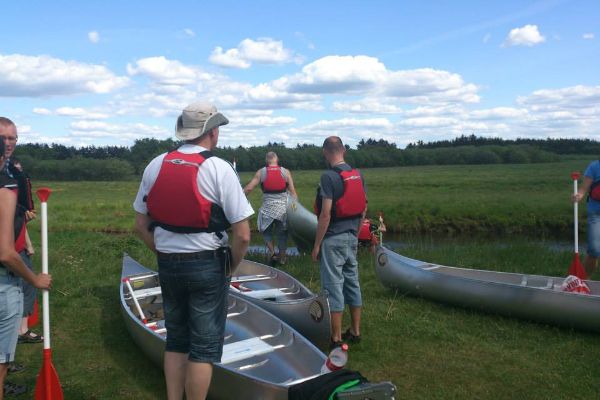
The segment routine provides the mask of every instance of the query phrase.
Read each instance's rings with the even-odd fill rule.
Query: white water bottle
[[[342,345],[334,348],[329,354],[327,359],[321,369],[321,374],[329,373],[340,369],[344,367],[348,360],[348,346],[345,342]]]

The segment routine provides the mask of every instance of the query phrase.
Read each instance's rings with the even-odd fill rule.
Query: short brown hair
[[[16,126],[14,122],[8,118],[0,116],[0,125],[5,126]]]
[[[340,153],[344,152],[345,148],[343,144],[341,139],[337,136],[329,136],[323,143],[323,149],[329,153]]]

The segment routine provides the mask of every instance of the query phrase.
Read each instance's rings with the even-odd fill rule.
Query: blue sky
[[[231,122],[221,130],[221,146],[260,145],[274,140],[293,147],[298,143],[318,143],[334,133],[353,146],[362,138],[386,139],[403,147],[410,142],[450,139],[463,134],[508,138],[574,137],[600,139],[600,2],[592,0],[509,1],[301,1],[210,1],[54,1],[7,2],[3,4],[0,28],[0,114],[17,122],[20,141],[74,145],[132,145],[136,139],[174,137],[173,126],[182,108],[197,100],[212,100]]]

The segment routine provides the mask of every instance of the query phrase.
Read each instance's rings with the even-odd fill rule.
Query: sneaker
[[[14,362],[10,362],[7,370],[9,374],[16,374],[21,372],[25,370],[25,366],[22,364],[21,364]]]
[[[4,395],[7,396],[15,396],[20,395],[27,392],[27,387],[24,385],[20,385],[13,383],[5,381],[4,386],[3,384]]]
[[[342,335],[342,339],[347,342],[356,344],[360,342],[361,340],[361,336],[359,335],[355,335],[351,332],[351,328],[348,328]]]

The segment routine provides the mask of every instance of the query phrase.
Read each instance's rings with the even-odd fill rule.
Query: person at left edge
[[[238,177],[231,164],[211,154],[219,139],[219,127],[229,122],[211,103],[199,102],[185,108],[177,120],[176,136],[186,143],[174,151],[159,155],[146,166],[134,206],[136,213],[136,229],[143,240],[157,255],[167,332],[164,366],[168,400],[181,400],[185,392],[187,400],[205,399],[212,379],[212,364],[221,361],[228,302],[227,298],[230,276],[245,255],[250,239],[249,217],[255,213],[243,192]],[[228,247],[228,236],[225,231],[230,227],[232,234],[232,245]]]

